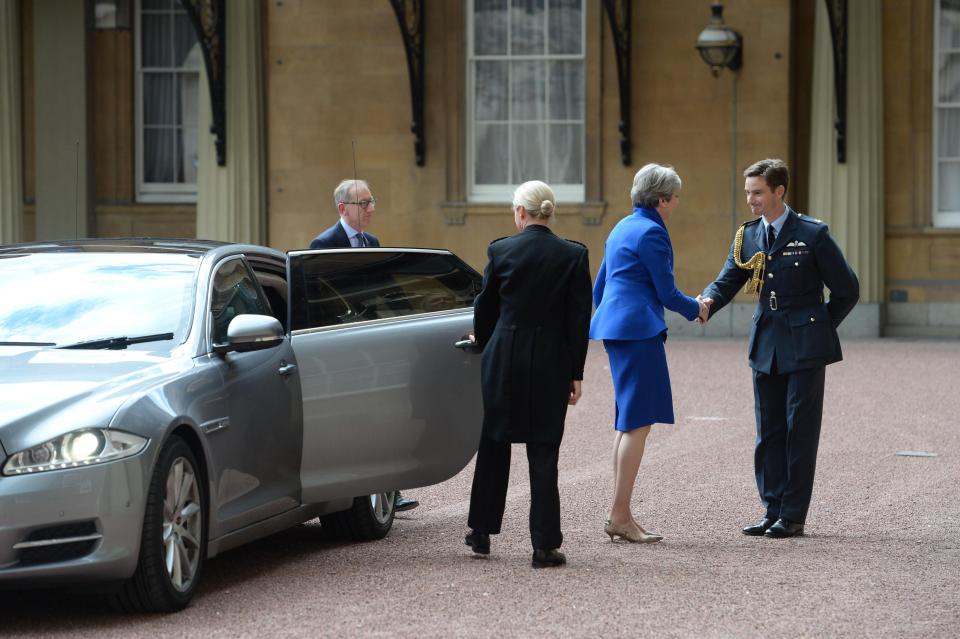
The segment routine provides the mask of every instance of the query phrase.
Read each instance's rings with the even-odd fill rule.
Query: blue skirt
[[[616,410],[615,427],[617,431],[625,432],[655,423],[674,424],[674,418],[671,389],[664,345],[664,335],[644,340],[603,340],[609,360],[615,394]]]

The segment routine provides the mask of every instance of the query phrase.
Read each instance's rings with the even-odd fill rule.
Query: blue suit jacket
[[[349,238],[341,223],[338,220],[334,225],[324,231],[311,241],[309,249],[328,248],[351,248]],[[369,247],[381,247],[377,237],[367,232],[362,232],[365,238]]]
[[[699,303],[676,288],[673,273],[673,252],[669,234],[659,214],[653,209],[638,207],[614,227],[606,242],[604,256],[594,288],[594,303],[597,309],[591,321],[590,339],[634,340],[649,339],[665,331],[664,311],[665,307],[682,315],[689,320],[695,320],[699,313]]]

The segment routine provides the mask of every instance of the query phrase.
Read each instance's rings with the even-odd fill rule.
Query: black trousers
[[[782,374],[766,374],[754,370],[754,389],[757,430],[755,454],[755,472],[759,495],[766,509],[766,516],[774,519],[782,518],[801,523],[805,522],[812,493],[821,425],[825,375],[825,366]]]
[[[552,549],[561,547],[563,537],[560,526],[560,504],[558,486],[558,470],[559,444],[545,443],[526,443],[531,489],[531,502],[529,522],[532,545],[534,549]],[[500,534],[505,506],[510,467],[511,443],[497,442],[482,435],[477,456],[472,487],[468,523],[470,528],[480,533],[491,534]]]

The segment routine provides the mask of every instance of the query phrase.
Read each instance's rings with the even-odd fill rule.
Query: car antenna
[[[356,197],[359,192],[358,189],[358,174],[357,167],[356,146],[356,142],[355,138],[351,138],[352,155],[354,179],[352,186],[352,197]],[[366,241],[363,235],[363,231],[359,230],[361,242],[360,247],[366,247]]]
[[[79,140],[76,140],[75,145],[75,233],[74,237],[78,239],[79,233]]]

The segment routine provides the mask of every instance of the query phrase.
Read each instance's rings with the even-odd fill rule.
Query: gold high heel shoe
[[[612,523],[608,518],[605,522],[604,532],[610,537],[612,542],[618,537],[631,543],[654,543],[661,540],[662,536],[648,533],[639,528],[636,533],[625,526],[620,526]]]
[[[655,541],[663,540],[663,536],[658,533],[647,531],[642,527],[634,520],[633,524],[634,523],[641,532],[647,535],[652,536],[657,538]]]

